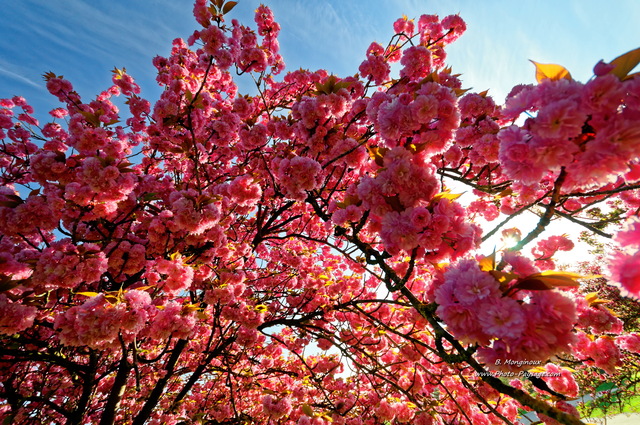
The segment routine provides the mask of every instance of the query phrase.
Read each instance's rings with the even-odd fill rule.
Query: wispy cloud
[[[43,89],[43,84],[34,82],[34,81],[26,77],[15,72],[9,70],[0,65],[0,74],[4,74],[10,78],[38,89]]]

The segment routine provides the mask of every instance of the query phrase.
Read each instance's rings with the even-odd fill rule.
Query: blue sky
[[[314,69],[323,68],[339,76],[355,75],[371,40],[386,43],[392,34],[392,23],[404,14],[417,19],[422,13],[445,15],[458,13],[467,21],[468,31],[449,48],[448,62],[456,73],[462,73],[464,87],[472,87],[479,92],[488,88],[499,104],[514,84],[534,82],[534,68],[529,59],[544,63],[559,63],[568,68],[576,79],[584,81],[590,77],[593,66],[600,59],[608,60],[640,46],[640,0],[615,0],[607,2],[595,0],[439,0],[273,0],[264,2],[271,7],[282,27],[280,40],[282,53],[289,69],[305,68]],[[45,89],[42,73],[52,71],[69,79],[86,101],[110,85],[111,69],[125,67],[142,87],[142,96],[153,102],[160,94],[151,60],[155,55],[168,55],[173,38],[186,38],[198,27],[192,16],[192,0],[4,0],[0,15],[0,98],[22,95],[34,106],[39,120],[48,119],[47,111],[60,105]],[[240,0],[230,16],[250,25],[259,0]],[[569,229],[561,228],[553,233],[560,234]]]
[[[545,63],[560,63],[567,67],[576,79],[585,80],[590,77],[593,65],[600,59],[609,60],[622,53],[640,46],[640,2],[633,0],[600,1],[592,0],[555,1],[459,0],[440,1],[418,0],[274,0],[264,2],[272,8],[283,29],[280,40],[283,55],[289,69],[306,68],[314,69],[323,68],[341,76],[354,75],[370,41],[387,42],[392,32],[392,22],[404,14],[413,19],[424,13],[448,14],[459,13],[468,23],[468,32],[449,48],[449,63],[457,73],[462,73],[464,86],[480,91],[488,89],[500,103],[513,84],[534,82],[534,69],[528,58]],[[58,104],[46,91],[41,75],[49,71],[64,75],[87,100],[110,84],[110,69],[126,67],[142,87],[142,95],[153,101],[159,93],[151,61],[154,56],[168,54],[172,38],[187,37],[198,26],[191,14],[192,2],[188,0],[150,0],[144,1],[110,0],[22,0],[3,2],[0,22],[0,97],[23,95],[35,106],[39,117]],[[230,16],[248,24],[252,23],[253,12],[260,2],[255,0],[241,0]]]

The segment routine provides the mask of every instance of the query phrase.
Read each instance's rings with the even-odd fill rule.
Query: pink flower
[[[580,134],[587,117],[585,113],[580,109],[580,105],[573,101],[568,99],[558,101],[547,105],[539,111],[534,123],[532,130],[537,134],[545,138],[559,139],[567,143],[567,139],[574,137]]]
[[[260,48],[251,48],[242,50],[238,60],[238,65],[241,71],[246,72],[255,72],[259,73],[265,71],[267,64],[267,56],[264,50]]]
[[[510,126],[500,131],[498,135],[500,143],[499,159],[503,165],[505,174],[510,178],[517,180],[527,185],[539,182],[542,178],[546,168],[542,165],[534,163],[535,157],[535,153],[531,144],[531,133],[516,126]]]
[[[244,175],[233,180],[230,185],[229,189],[230,193],[234,198],[235,202],[242,206],[253,206],[261,198],[262,192],[260,185],[249,175]]]
[[[380,232],[380,236],[387,250],[391,253],[396,253],[400,250],[409,251],[418,245],[417,229],[412,224],[410,214],[405,211],[399,213],[395,211],[391,211],[384,216],[382,222],[382,227]]]
[[[143,334],[153,339],[164,340],[171,336],[177,338],[189,338],[196,326],[197,321],[195,315],[195,311],[192,309],[185,308],[180,303],[173,301],[169,301],[161,307],[163,307],[150,322],[149,326],[145,328]]]
[[[618,346],[623,349],[630,352],[635,353],[640,353],[640,334],[635,332],[627,335],[621,335],[617,337],[615,341]]]
[[[445,38],[446,43],[451,43],[461,36],[466,30],[466,24],[460,16],[456,14],[457,15],[449,15],[442,19],[441,24],[444,29],[449,31]]]
[[[371,79],[375,84],[379,85],[385,82],[389,79],[390,69],[389,65],[383,56],[375,55],[367,55],[367,59],[360,64],[359,71],[363,76]]]
[[[58,337],[63,344],[70,346],[81,346],[86,345],[93,348],[100,349],[111,346],[117,338],[126,312],[126,307],[122,304],[115,306],[109,303],[103,293],[87,299],[84,304],[72,307],[64,313],[57,316],[54,323],[54,327],[58,332]]]
[[[429,124],[432,120],[436,118],[438,114],[439,102],[435,96],[418,95],[415,99],[410,105],[410,109],[412,113],[415,117],[418,122],[422,124]]]
[[[555,403],[555,407],[562,411],[571,415],[578,419],[580,418],[580,414],[576,407],[564,401],[558,401]],[[543,414],[539,414],[540,419],[544,422],[545,425],[561,425],[561,423]]]
[[[571,371],[565,368],[559,367],[552,363],[546,363],[545,368],[547,376],[543,378],[548,384],[551,389],[569,397],[577,397],[579,392],[579,387]]]
[[[475,304],[480,301],[493,300],[500,297],[499,284],[492,276],[485,272],[481,271],[476,261],[472,260],[459,260],[456,265],[448,269],[444,276],[445,282],[440,289],[436,290],[436,296],[442,291],[448,288],[455,294],[455,298],[463,305],[470,306]]]
[[[461,341],[467,343],[473,343],[488,344],[491,337],[483,332],[477,318],[477,313],[472,307],[463,305],[458,303],[453,304],[441,305],[437,308],[436,313],[446,324],[449,331],[457,338]]]
[[[609,258],[609,269],[613,283],[619,286],[625,291],[628,296],[640,298],[640,251],[637,250],[640,245],[640,218],[634,217],[626,222],[624,229],[616,235],[614,239],[618,244],[620,250],[612,254]]]
[[[536,247],[534,247],[531,251],[535,257],[537,266],[543,269],[551,269],[555,266],[552,258],[557,251],[570,251],[574,246],[573,242],[565,235],[560,236],[552,236],[546,239],[539,241]]]
[[[405,17],[399,19],[394,22],[393,26],[394,30],[397,34],[403,33],[410,38],[413,34],[415,29],[413,21],[408,19]]]
[[[478,319],[483,330],[486,334],[500,338],[507,338],[512,339],[517,338],[522,334],[526,327],[526,317],[522,309],[516,300],[506,297],[500,297],[485,301],[478,314]]]
[[[277,170],[277,175],[287,194],[290,198],[303,200],[306,196],[306,191],[310,191],[316,188],[320,184],[321,178],[321,165],[316,161],[307,157],[296,156],[290,160],[285,158],[279,162]]]
[[[392,405],[386,400],[381,400],[378,406],[375,411],[376,415],[380,421],[392,421],[395,417],[395,412]]]
[[[427,76],[431,72],[432,58],[431,52],[425,46],[413,46],[408,48],[404,52],[400,63],[405,67],[400,70],[400,76],[415,80],[423,78]]]
[[[32,326],[37,314],[37,308],[32,306],[26,306],[19,303],[15,303],[10,301],[5,294],[0,294],[0,310],[2,313],[0,316],[0,335],[12,335],[24,331]]]
[[[289,414],[292,410],[292,406],[290,401],[288,397],[283,397],[279,399],[274,398],[272,395],[265,395],[262,399],[262,405],[264,413],[270,417],[277,420]]]
[[[616,113],[623,100],[625,90],[619,78],[611,74],[607,74],[593,79],[586,83],[582,95],[582,100],[588,109],[595,112],[611,115]]]
[[[640,217],[634,216],[627,220],[624,225],[623,229],[617,233],[614,239],[620,246],[625,247],[630,247],[640,248]]]
[[[163,288],[165,292],[172,294],[176,294],[188,289],[190,287],[193,280],[194,273],[193,268],[183,263],[179,256],[172,260],[161,259],[156,262],[156,270],[161,274],[165,276],[163,280],[164,284]]]
[[[617,346],[616,346],[614,338],[606,336],[601,336],[595,340],[591,347],[590,353],[589,353],[594,360],[596,366],[611,374],[615,374],[617,366],[621,365],[620,352]]]
[[[407,403],[398,402],[393,404],[393,408],[395,413],[395,417],[398,423],[409,423],[414,416],[414,410],[411,409]]]

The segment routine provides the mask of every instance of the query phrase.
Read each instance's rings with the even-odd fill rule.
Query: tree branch
[[[147,400],[133,421],[131,425],[143,425],[147,420],[160,399],[169,380],[173,375],[177,361],[187,344],[187,340],[181,339],[176,342],[170,357],[165,364],[165,374],[159,379],[150,395],[148,396]]]

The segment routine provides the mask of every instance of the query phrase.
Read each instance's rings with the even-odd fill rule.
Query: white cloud
[[[0,64],[0,74],[4,74],[10,78],[38,89],[43,89],[43,83],[37,83],[30,79],[18,73],[5,68]]]

